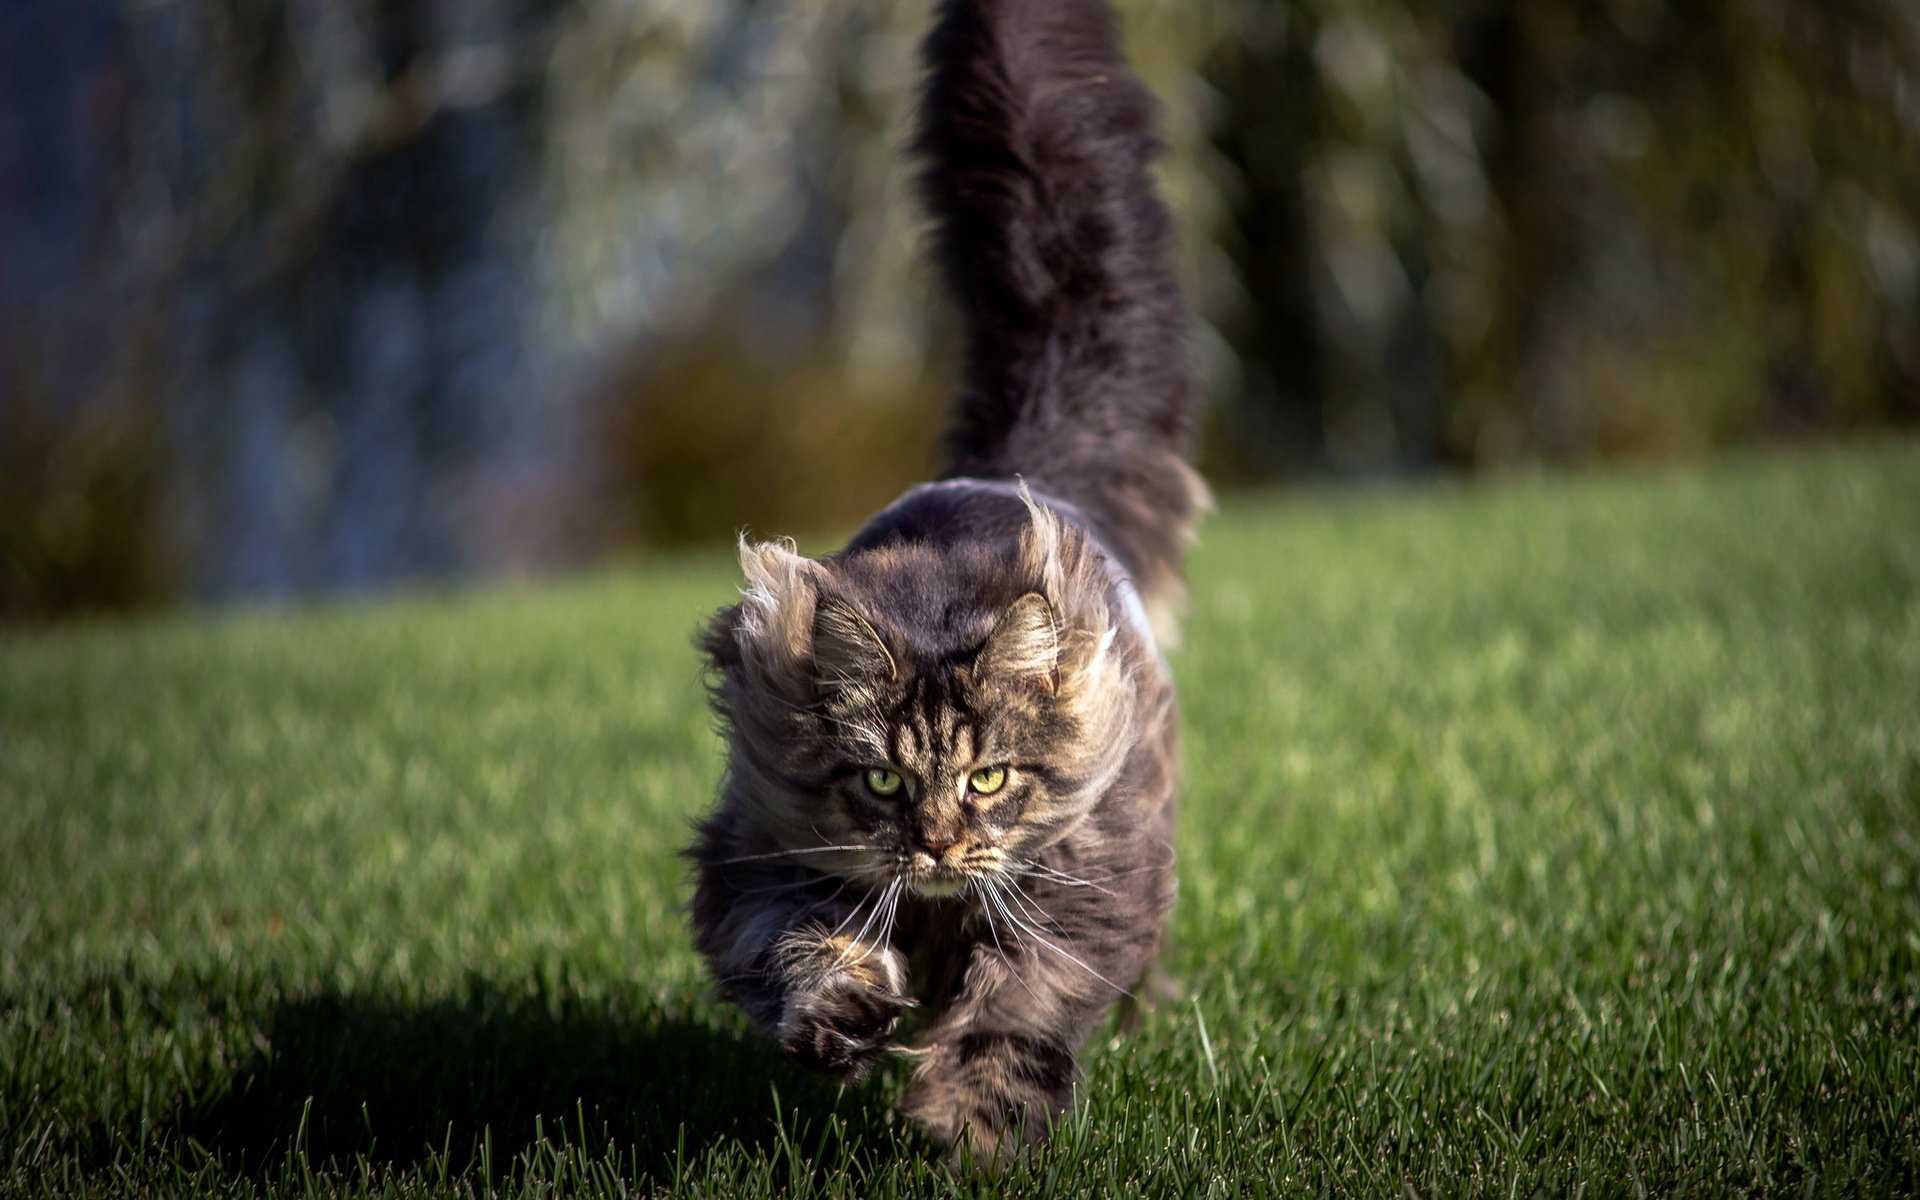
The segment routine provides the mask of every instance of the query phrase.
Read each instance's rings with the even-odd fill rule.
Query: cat
[[[1130,996],[1157,955],[1174,898],[1175,698],[1161,647],[1183,600],[1183,552],[1206,491],[1186,460],[1197,401],[1184,347],[1188,313],[1171,264],[1172,224],[1147,174],[1158,148],[1153,97],[1127,66],[1103,0],[943,0],[924,45],[925,84],[915,144],[936,259],[966,327],[965,373],[944,478],[909,490],[836,553],[810,560],[784,542],[740,542],[747,587],[701,637],[729,758],[717,802],[694,841],[693,934],[723,993],[805,1065],[855,1079],[890,1050],[915,1061],[907,1112],[963,1162],[999,1166],[1041,1142],[1074,1099],[1078,1049],[1118,998]]]

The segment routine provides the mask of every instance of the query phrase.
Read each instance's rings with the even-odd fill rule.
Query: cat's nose
[[[958,844],[957,839],[941,840],[935,840],[922,836],[919,840],[922,847],[929,853],[937,859],[944,855],[946,851]]]

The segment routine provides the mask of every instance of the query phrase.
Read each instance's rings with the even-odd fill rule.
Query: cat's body
[[[1173,898],[1173,687],[1157,645],[1180,601],[1182,547],[1202,489],[1184,461],[1193,398],[1182,346],[1186,316],[1169,260],[1170,225],[1145,173],[1154,152],[1151,97],[1124,65],[1102,0],[947,0],[926,45],[928,78],[919,143],[940,261],[970,330],[968,367],[947,479],[914,489],[873,519],[843,551],[816,562],[777,544],[742,545],[750,586],[705,635],[715,674],[713,701],[730,737],[727,780],[695,846],[694,933],[724,991],[803,1062],[853,1076],[892,1046],[901,1015],[916,1010],[914,1116],[963,1155],[992,1162],[1039,1138],[1072,1098],[1076,1051],[1102,1015],[1140,980],[1156,954]]]

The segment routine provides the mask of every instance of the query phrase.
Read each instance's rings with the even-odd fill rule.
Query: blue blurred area
[[[357,44],[321,6],[261,6],[245,27],[201,22],[191,6],[124,6],[100,0],[17,0],[0,29],[8,93],[0,101],[6,179],[19,182],[0,205],[6,406],[56,430],[49,451],[117,408],[139,413],[153,445],[116,447],[119,457],[162,459],[136,539],[169,543],[177,584],[197,597],[275,596],[461,573],[490,561],[469,542],[474,489],[510,489],[529,474],[559,469],[565,416],[531,385],[543,364],[530,338],[530,241],[512,205],[530,186],[537,128],[510,80],[485,97],[379,98],[393,79],[375,63],[336,65],[354,52],[406,63],[421,53],[420,32],[398,16]],[[517,16],[508,4],[462,4],[466,31],[504,39]],[[261,43],[225,60],[219,38],[239,33]],[[342,115],[354,103],[391,110]]]
[[[12,0],[0,9],[0,617],[36,619],[189,600],[269,598],[574,566],[615,550],[840,526],[932,466],[953,333],[917,251],[920,228],[903,159],[927,0],[390,0],[358,7],[306,0]],[[1490,0],[1436,8],[1401,0],[1122,0],[1135,59],[1164,101],[1170,154],[1162,169],[1198,314],[1193,347],[1214,399],[1204,466],[1225,485],[1688,454],[1761,438],[1819,436],[1920,419],[1920,11],[1900,0],[1707,0],[1694,4]]]

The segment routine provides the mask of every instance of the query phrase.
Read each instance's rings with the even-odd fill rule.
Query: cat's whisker
[[[1022,928],[1045,948],[1052,951],[1068,962],[1078,967],[1097,980],[1121,995],[1131,999],[1139,999],[1130,990],[1114,982],[1082,960],[1018,921],[1016,917],[1013,922]]]
[[[849,944],[836,959],[835,966],[842,967],[858,960],[852,956],[866,946],[865,939],[875,920],[890,901],[897,897],[901,884],[896,880],[888,885],[884,891],[876,894],[879,899],[858,931],[849,940]]]
[[[851,884],[852,880],[843,880],[840,886],[829,896],[810,905],[811,910],[830,907],[837,902],[839,898]]]
[[[879,926],[870,945],[875,949],[883,952],[888,943],[894,914],[899,898],[899,889],[890,889],[885,902],[880,907]]]
[[[1142,873],[1167,869],[1165,865],[1154,864],[1133,868],[1099,877],[1099,882],[1110,882],[1115,880],[1128,878]]]
[[[904,880],[896,880],[893,886],[884,921],[876,940],[877,946],[884,950],[891,946],[891,939],[897,921],[899,910],[908,890]]]
[[[1062,933],[1058,921],[1043,908],[1036,899],[1026,893],[1016,878],[1009,877],[1005,880],[1009,895],[1014,899],[1021,912],[1035,925],[1047,932],[1059,937]]]
[[[1026,894],[1015,879],[1009,877],[1006,882],[1010,895],[1023,914],[1036,923],[1054,932],[1056,923],[1034,899]]]
[[[828,721],[837,721],[834,717],[817,704],[801,705],[769,693],[764,693],[761,698],[769,703],[810,717]]]
[[[1071,876],[1036,861],[1029,861],[1025,866],[1053,874],[1062,882],[1079,882],[1089,884],[1110,882],[1131,877],[1148,871],[1165,870],[1173,866],[1178,855],[1171,844],[1163,840],[1156,843],[1170,852],[1166,862],[1145,865],[1090,878]]]
[[[1093,977],[1124,996],[1137,1000],[1136,996],[1128,989],[1117,984],[1078,957],[1051,941],[1029,924],[1020,920],[1009,910],[1003,910],[1011,922],[1030,935],[1044,947],[1053,951],[1067,961],[1079,967]],[[1016,899],[1020,895],[1017,883],[1007,880]]]
[[[719,867],[786,857],[792,855],[817,854],[831,852],[864,851],[874,851],[881,848],[871,845],[857,844],[794,848],[741,856],[716,861],[707,865],[714,867]]]
[[[994,905],[1009,928],[1009,938],[1013,937],[1016,933],[1025,931],[1025,927],[1016,920],[1003,886],[995,884],[992,891]]]
[[[1022,866],[1023,870],[1032,872],[1052,881],[1070,886],[1090,888],[1109,896],[1117,896],[1112,890],[1104,887],[1099,882],[1075,876],[1037,862],[1031,862]]]
[[[863,900],[854,906],[836,927],[826,935],[825,941],[830,942],[837,937],[859,916],[867,901]],[[845,950],[836,956],[835,966],[845,965]],[[870,913],[868,919],[872,919]]]
[[[849,911],[836,927],[826,935],[828,939],[836,937],[852,923],[868,903],[884,893],[869,891],[865,896],[855,902]]]
[[[815,874],[815,877],[781,883],[746,887],[735,887],[731,890],[736,894],[744,896],[779,894],[819,886],[823,879],[828,877]],[[832,895],[837,896],[840,890],[844,890],[847,882],[843,880],[841,888]]]
[[[1008,971],[1030,996],[1035,995],[1015,964],[1013,956],[1008,953],[1000,940],[993,918],[994,899],[992,895],[993,881],[984,877],[974,881],[981,885],[982,912],[987,922],[991,937]]]
[[[880,947],[885,948],[891,945],[892,934],[896,924],[899,910],[905,891],[904,885],[896,884],[891,904],[889,905],[885,922],[877,940]]]
[[[850,879],[843,879],[840,884],[831,895],[821,900],[816,901],[809,907],[811,911],[830,907],[838,902],[839,898],[856,880]]]

